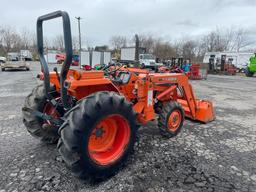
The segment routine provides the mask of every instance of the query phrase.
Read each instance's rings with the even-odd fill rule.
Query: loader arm
[[[213,108],[212,102],[205,100],[200,100],[196,98],[192,87],[189,81],[187,76],[181,73],[169,73],[159,74],[150,74],[150,79],[153,84],[153,90],[158,93],[157,99],[161,101],[166,101],[175,100],[181,104],[185,113],[186,117],[195,120],[206,123],[215,119],[215,116]],[[182,93],[177,93],[180,88]]]

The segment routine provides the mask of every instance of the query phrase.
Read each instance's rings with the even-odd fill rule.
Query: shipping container
[[[81,66],[88,65],[90,65],[93,69],[95,65],[102,64],[109,64],[111,61],[111,52],[107,52],[93,51],[82,51],[81,54]]]

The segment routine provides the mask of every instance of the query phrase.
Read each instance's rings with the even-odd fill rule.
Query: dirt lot
[[[100,183],[92,183],[88,180],[82,181],[73,177],[65,166],[54,145],[45,145],[29,135],[22,123],[21,109],[24,99],[38,82],[35,77],[39,69],[39,63],[31,63],[31,71],[16,71],[0,72],[0,188],[0,192],[11,191],[129,191],[249,191],[256,191],[256,85],[256,78],[249,78],[238,76],[209,76],[207,81],[192,81],[197,97],[212,100],[215,106],[217,119],[209,124],[201,124],[187,120],[181,133],[175,138],[166,140],[161,136],[154,122],[147,126],[140,129],[134,155],[130,159],[126,167],[116,175],[108,180]]]

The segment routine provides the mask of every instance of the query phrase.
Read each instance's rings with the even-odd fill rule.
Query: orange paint
[[[66,81],[66,85],[68,86],[68,94],[79,100],[93,93],[100,91],[113,91],[125,96],[126,100],[133,103],[133,109],[138,115],[137,117],[139,122],[145,124],[149,121],[155,119],[155,111],[154,106],[156,102],[163,102],[176,101],[181,104],[185,113],[186,117],[203,122],[208,122],[214,120],[215,116],[212,103],[209,101],[201,101],[195,98],[192,87],[190,84],[187,76],[181,73],[150,73],[148,70],[132,68],[122,68],[117,71],[117,73],[125,72],[130,74],[130,78],[128,82],[124,84],[117,84],[111,81],[112,77],[105,77],[103,71],[69,70]],[[50,72],[50,82],[56,86],[57,91],[60,91],[60,85],[55,72]],[[110,69],[114,71],[115,67]],[[183,91],[178,91],[178,88]],[[39,78],[43,80],[43,77]]]

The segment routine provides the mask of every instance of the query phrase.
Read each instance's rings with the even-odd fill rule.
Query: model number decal
[[[153,91],[151,90],[148,91],[147,102],[147,106],[152,106],[153,104]]]
[[[171,77],[169,78],[160,78],[159,81],[176,81],[178,79],[176,78]]]

